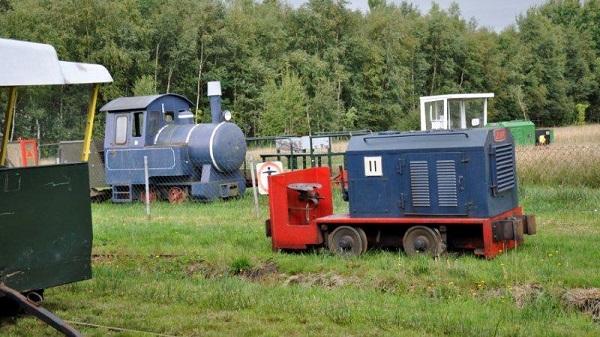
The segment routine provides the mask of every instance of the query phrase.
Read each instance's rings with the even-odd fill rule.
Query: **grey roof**
[[[59,85],[72,84],[105,83],[109,83],[113,81],[112,77],[105,67],[97,64],[93,64],[59,61],[56,51],[52,45],[0,38],[0,87],[7,86]]]
[[[144,110],[151,104],[156,100],[166,96],[174,96],[187,101],[190,105],[194,105],[185,97],[180,95],[174,94],[161,94],[159,95],[142,96],[126,97],[122,97],[112,100],[99,109],[104,112],[131,110]]]
[[[466,148],[481,147],[485,145],[493,129],[489,128],[477,128],[473,129],[449,130],[414,131],[404,132],[385,132],[368,135],[353,136],[349,141],[346,153],[351,154],[354,152],[371,152],[374,150],[410,150],[414,149],[425,150],[459,148]],[[506,138],[511,138],[510,133]]]

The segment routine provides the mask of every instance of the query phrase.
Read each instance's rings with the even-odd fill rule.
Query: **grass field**
[[[174,207],[166,203],[153,204],[152,219],[145,219],[143,205],[136,203],[129,205],[93,204],[94,230],[94,279],[47,290],[45,306],[69,321],[151,332],[168,336],[544,336],[600,336],[600,150],[600,125],[556,128],[556,143],[547,147],[521,148],[517,149],[521,201],[528,212],[538,216],[538,235],[526,238],[526,244],[491,261],[452,253],[435,260],[427,258],[409,258],[400,252],[372,250],[360,258],[342,259],[323,251],[296,253],[271,252],[269,239],[264,236],[264,221],[268,216],[265,197],[261,199],[261,214],[256,218],[250,195],[243,199],[209,204],[187,203]],[[0,336],[60,336],[34,318],[0,320]],[[87,336],[155,336],[148,333],[76,325]],[[337,195],[335,212],[344,212],[347,206]]]
[[[529,237],[525,245],[490,262],[470,255],[446,255],[439,259],[409,258],[399,252],[374,250],[359,258],[343,259],[322,251],[293,254],[271,252],[270,241],[264,235],[263,221],[266,217],[266,199],[262,199],[262,215],[257,219],[253,213],[252,198],[207,204],[189,203],[174,208],[164,203],[155,204],[151,221],[143,217],[143,205],[97,204],[93,206],[94,226],[94,276],[92,280],[47,290],[45,305],[66,320],[159,333],[172,336],[528,336],[600,336],[600,324],[594,322],[591,315],[580,311],[565,300],[569,290],[580,288],[600,288],[600,239],[600,190],[527,186],[521,189],[522,201],[527,210],[538,215],[538,235]],[[2,322],[0,336],[59,336],[33,318],[20,318]],[[153,336],[140,332],[122,332],[78,326],[86,336]],[[344,211],[345,204],[337,198],[336,211]]]

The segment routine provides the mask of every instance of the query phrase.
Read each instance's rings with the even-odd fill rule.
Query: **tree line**
[[[600,121],[600,0],[554,0],[529,10],[517,18],[515,24],[499,32],[486,28],[485,24],[463,18],[456,3],[445,10],[434,4],[429,12],[423,13],[409,3],[392,4],[382,0],[370,0],[368,12],[350,10],[344,0],[311,0],[296,9],[279,0],[6,0],[0,0],[0,36],[52,44],[62,60],[99,63],[107,67],[116,81],[104,87],[100,104],[117,97],[169,92],[182,94],[198,104],[198,119],[209,120],[205,86],[208,80],[222,81],[224,103],[248,136],[288,134],[358,129],[418,129],[418,96],[450,93],[493,92],[497,95],[489,105],[491,121],[527,118],[542,126],[549,126]],[[39,131],[44,140],[74,139],[81,136],[88,92],[79,88],[29,88],[20,93],[17,112],[16,135],[30,137]],[[97,127],[99,136],[103,131],[103,116],[99,113]],[[1,108],[7,99],[4,93],[0,98]]]

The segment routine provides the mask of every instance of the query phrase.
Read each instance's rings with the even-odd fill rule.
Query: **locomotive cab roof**
[[[194,105],[190,100],[185,97],[181,95],[168,93],[169,94],[163,94],[144,96],[122,97],[113,100],[101,107],[100,111],[105,112],[113,112],[133,110],[146,110],[151,104],[160,99],[167,97],[173,97],[185,101],[190,107]]]

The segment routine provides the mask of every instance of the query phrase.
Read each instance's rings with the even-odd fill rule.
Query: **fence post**
[[[251,170],[251,178],[252,182],[253,194],[255,209],[255,213],[257,218],[261,217],[260,216],[260,213],[258,199],[258,195],[255,170],[255,165],[253,161],[250,162]]]
[[[150,192],[149,183],[148,162],[148,157],[144,155],[144,164],[145,184],[145,194],[146,214],[148,219],[150,219]]]

